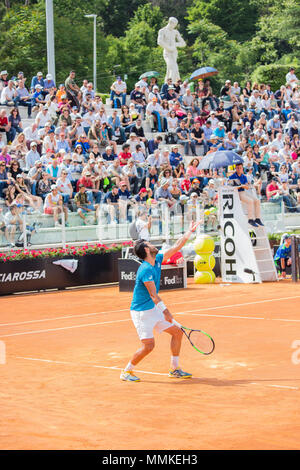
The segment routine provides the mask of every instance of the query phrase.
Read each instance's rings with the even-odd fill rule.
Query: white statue
[[[167,26],[159,30],[157,42],[159,46],[160,46],[164,49],[163,54],[167,67],[165,82],[168,78],[172,78],[173,83],[180,79],[180,77],[177,62],[177,55],[178,57],[177,47],[184,47],[186,44],[176,27],[178,23],[177,19],[173,17],[170,17]]]

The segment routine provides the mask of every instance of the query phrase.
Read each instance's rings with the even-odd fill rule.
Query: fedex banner
[[[221,268],[222,280],[225,282],[250,283],[254,281],[253,275],[245,272],[245,269],[255,272],[255,282],[261,282],[261,281],[251,239],[249,235],[249,230],[247,218],[244,213],[240,199],[237,191],[231,187],[219,187],[219,212],[221,231]]]
[[[182,266],[164,265],[162,267],[161,273],[160,290],[177,289],[186,288],[186,280],[187,276],[186,271],[186,265]],[[142,263],[134,257],[129,259],[119,259],[119,288],[120,292],[133,291],[135,283],[137,270]]]

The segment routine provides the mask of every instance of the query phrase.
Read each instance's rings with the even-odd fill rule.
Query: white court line
[[[78,328],[101,325],[131,321],[131,318],[126,318],[128,319],[114,320],[102,322],[98,322],[90,324],[83,324],[71,326],[61,327],[42,330],[37,330],[22,332],[8,334],[4,335],[0,335],[0,339],[1,338],[34,334],[52,332],[71,329]],[[212,314],[208,314],[190,313],[193,312],[198,312],[198,310],[192,310],[194,311],[178,312],[174,312],[174,315],[188,315],[192,316],[215,317],[219,318],[242,319],[254,320],[281,321],[293,321],[295,320],[282,319],[284,320],[274,319],[270,319],[263,317],[254,317],[242,316],[230,315]]]
[[[87,314],[69,315],[58,317],[49,318],[43,319],[30,320],[19,322],[12,323],[0,324],[0,327],[5,326],[14,326],[33,323],[44,322],[55,320],[61,320],[75,318],[76,318],[99,315],[113,313],[125,312],[124,311],[128,312],[129,308],[126,309],[114,310],[98,312],[88,313]]]
[[[264,317],[254,317],[242,316],[232,315],[212,314],[206,314],[190,313],[193,312],[198,312],[198,310],[190,310],[192,311],[181,312],[177,312],[173,314],[176,315],[181,315],[200,316],[211,317],[228,318],[241,319],[260,320],[266,320],[266,318]]]
[[[122,312],[129,311],[129,307],[128,309],[113,310],[83,314],[63,316],[44,319],[31,320],[20,322],[0,324],[0,326],[11,326],[24,324],[28,323],[45,322],[55,320],[62,320],[66,319],[75,318],[105,314]],[[300,295],[295,296],[276,298],[262,300],[250,302],[236,304],[232,304],[212,307],[208,307],[200,308],[196,310],[197,312],[215,310],[227,308],[233,308],[246,306],[264,303],[281,301],[293,299],[300,298]],[[168,305],[177,305],[186,304],[187,301],[183,302],[168,302]],[[187,302],[192,303],[199,302],[199,299],[195,300],[192,299]]]
[[[91,324],[77,325],[66,327],[55,328],[42,330],[29,331],[10,334],[0,336],[1,338],[8,337],[25,335],[42,333],[49,332],[64,330],[77,328],[93,326],[100,325],[116,323],[122,322],[126,322],[132,320],[129,318],[127,319],[116,320],[110,321],[93,323]]]
[[[289,386],[280,385],[272,384],[264,384],[264,386],[276,388],[288,389],[295,390],[299,390],[299,387]],[[251,382],[250,385],[260,385],[260,384],[255,382]]]
[[[64,361],[51,360],[35,358],[25,357],[19,357],[19,356],[15,358],[17,359],[21,359],[25,360],[34,361],[44,362],[57,364],[66,365],[72,365],[78,367],[78,366],[83,367],[101,368],[102,369],[117,370],[121,371],[125,368],[121,368],[114,366],[106,366],[91,364],[83,364]],[[135,369],[135,372],[139,373],[143,373],[153,375],[167,376],[169,374],[165,373],[162,373],[154,372],[139,370]]]
[[[104,369],[109,370],[114,370],[121,371],[124,369],[114,366],[106,366],[91,364],[84,364],[76,363],[65,361],[61,361],[44,359],[27,357],[23,357],[17,356],[16,359],[20,359],[24,360],[42,362],[53,364],[64,365],[70,365],[78,367],[87,367]],[[243,385],[256,385],[260,386],[286,389],[295,390],[299,390],[299,387],[288,386],[272,384],[263,384],[255,382],[251,382]],[[140,373],[152,375],[167,376],[169,375],[166,373],[162,373],[139,370],[135,369],[135,372]],[[193,377],[193,378],[201,380],[201,377]],[[202,385],[206,385],[205,383]]]

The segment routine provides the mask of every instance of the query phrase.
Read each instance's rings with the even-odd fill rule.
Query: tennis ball
[[[195,259],[194,260],[194,264],[195,268],[199,271],[207,271],[212,270],[215,266],[216,261],[214,256],[210,254],[202,254],[200,255],[196,255]]]
[[[203,254],[204,253],[212,253],[214,250],[215,244],[213,238],[208,235],[201,235],[195,240],[194,245],[195,252],[199,255]]]
[[[197,284],[201,284],[214,283],[215,281],[215,275],[213,271],[197,271],[194,276],[194,282]]]

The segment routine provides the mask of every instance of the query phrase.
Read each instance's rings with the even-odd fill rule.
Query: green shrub
[[[270,84],[273,92],[279,89],[281,85],[286,85],[286,75],[289,71],[290,67],[292,67],[292,64],[288,65],[274,64],[270,64],[268,65],[262,65],[255,69],[252,75],[251,80],[252,78],[252,83],[255,82],[259,83]],[[297,75],[297,70],[295,72]]]

